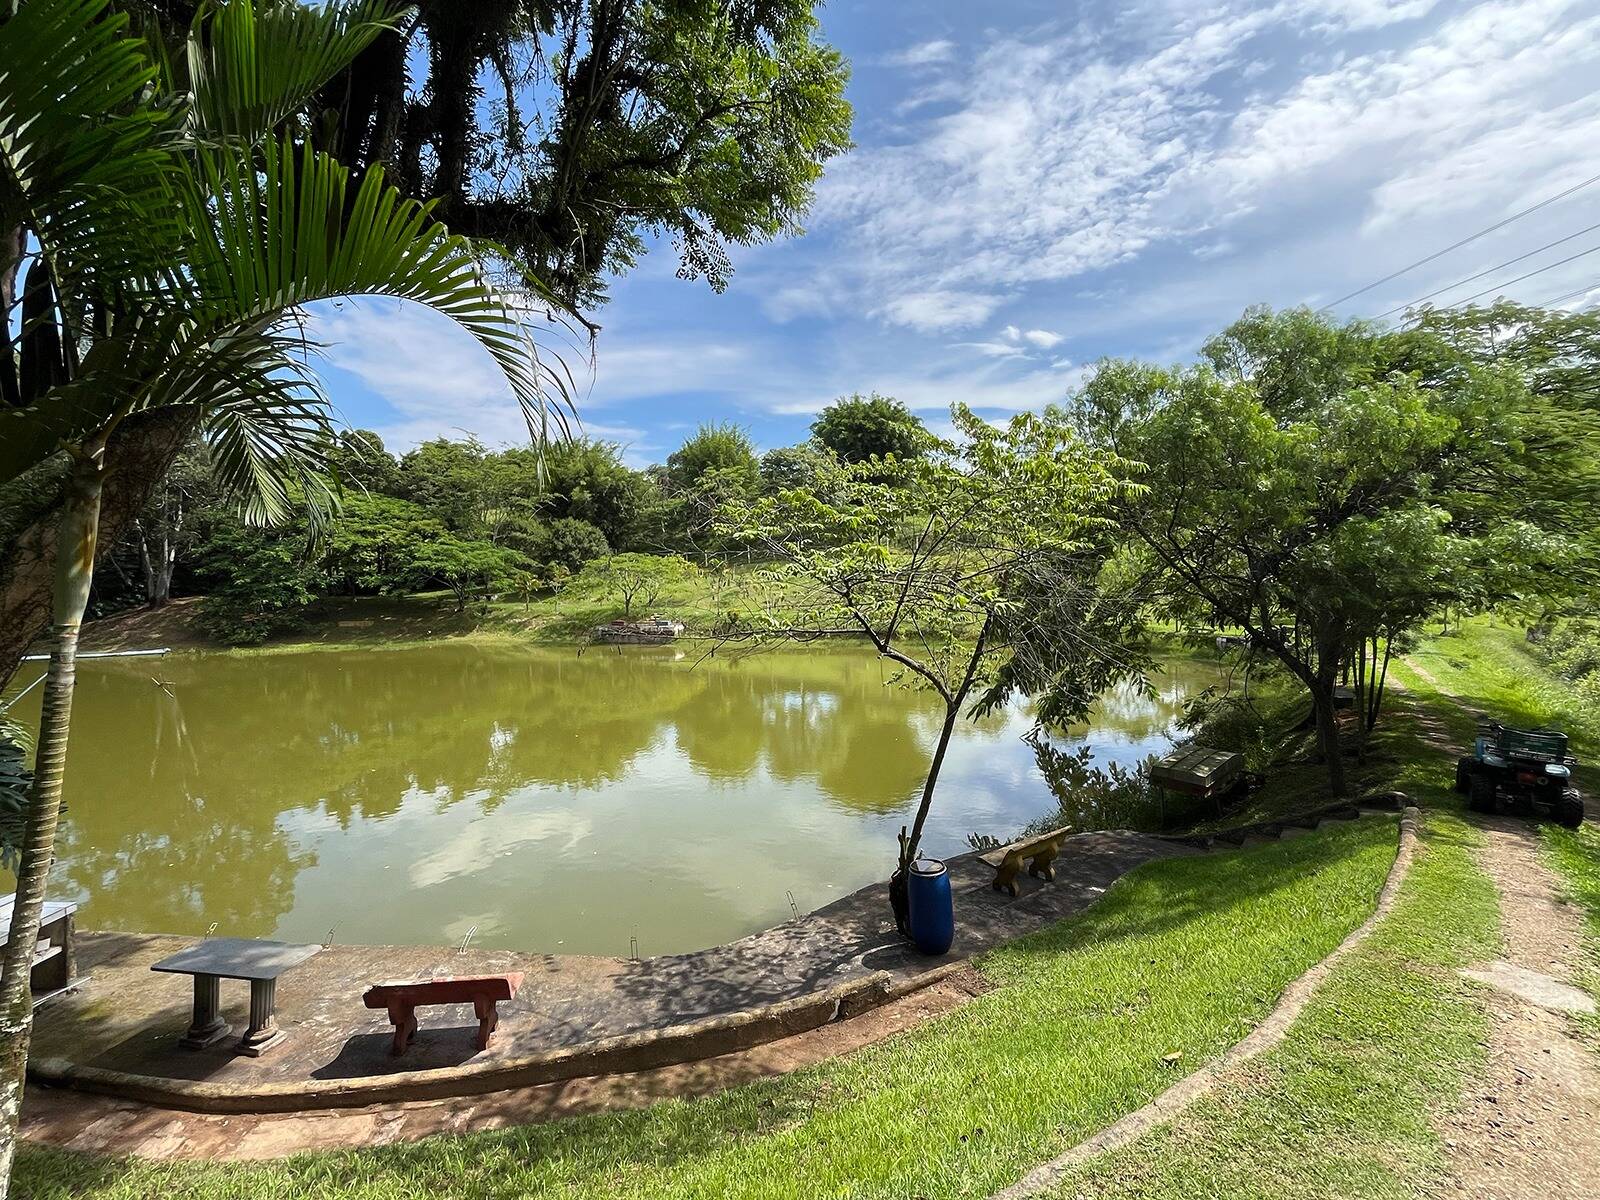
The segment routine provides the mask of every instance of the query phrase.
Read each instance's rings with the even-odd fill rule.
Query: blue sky
[[[660,249],[613,289],[591,367],[586,349],[548,340],[580,377],[579,412],[588,432],[624,443],[633,464],[661,461],[701,420],[736,420],[765,448],[803,439],[813,413],[840,393],[876,390],[900,397],[937,427],[957,399],[992,417],[1060,399],[1092,361],[1106,355],[1182,360],[1250,303],[1323,305],[1600,172],[1600,4],[1593,0],[1333,0],[1104,2],[835,0],[821,11],[824,34],[852,60],[856,150],[828,167],[803,237],[734,252],[735,280],[723,295],[677,278],[671,248]],[[493,445],[527,440],[521,420],[484,354],[444,322],[421,311],[368,302],[323,317],[330,391],[346,423],[377,429],[396,451],[438,434],[474,433]],[[1374,316],[1600,222],[1600,182],[1335,308],[1343,316]],[[1438,295],[1447,304],[1538,270],[1504,293],[1532,303],[1600,301],[1600,251],[1547,271],[1540,268],[1600,245],[1600,229]]]

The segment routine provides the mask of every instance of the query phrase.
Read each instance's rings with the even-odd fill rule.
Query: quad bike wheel
[[[1575,789],[1567,789],[1555,809],[1555,818],[1563,826],[1574,829],[1579,828],[1584,821],[1584,804],[1580,793]]]
[[[1454,788],[1457,793],[1463,795],[1468,794],[1477,759],[1471,756],[1464,756],[1459,758],[1456,767]]]
[[[1470,780],[1468,795],[1468,807],[1471,811],[1481,813],[1493,813],[1495,809],[1495,786],[1493,781],[1480,775],[1474,775]]]

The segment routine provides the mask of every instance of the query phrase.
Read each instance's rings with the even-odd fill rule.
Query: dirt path
[[[1600,1060],[1579,1038],[1569,1013],[1594,1009],[1592,999],[1571,985],[1585,955],[1582,911],[1562,901],[1558,879],[1541,859],[1538,829],[1529,822],[1498,816],[1478,819],[1487,841],[1479,859],[1499,891],[1504,958],[1464,972],[1485,986],[1490,1023],[1488,1061],[1481,1077],[1473,1081],[1462,1108],[1440,1123],[1452,1178],[1440,1194],[1453,1200],[1591,1200],[1600,1195]],[[1413,702],[1425,736],[1437,745],[1455,750],[1441,722]],[[1444,696],[1453,699],[1432,675],[1409,660],[1411,668]]]
[[[1455,1180],[1443,1195],[1489,1200],[1591,1200],[1600,1195],[1600,1059],[1576,1037],[1566,1009],[1582,1006],[1581,994],[1565,989],[1582,959],[1582,918],[1578,911],[1560,900],[1556,878],[1539,858],[1537,830],[1525,823],[1498,816],[1483,821],[1487,843],[1481,859],[1499,890],[1506,959],[1472,975],[1488,984],[1490,1031],[1487,1067],[1462,1108],[1441,1127]]]

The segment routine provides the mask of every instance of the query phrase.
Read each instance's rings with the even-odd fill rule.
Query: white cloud
[[[936,65],[917,91],[950,100],[953,107],[915,121],[891,142],[866,147],[831,168],[820,189],[812,229],[834,233],[835,304],[928,334],[970,328],[1023,291],[1102,271],[1203,236],[1189,260],[1228,256],[1231,269],[1268,211],[1286,223],[1299,211],[1367,220],[1368,232],[1460,205],[1508,207],[1531,191],[1552,192],[1591,161],[1600,118],[1592,81],[1600,70],[1600,16],[1586,0],[1496,0],[1449,8],[1429,0],[1281,0],[1268,6],[1230,0],[1204,7],[1174,1],[1147,4],[1104,29],[1068,28],[997,34],[973,53]],[[1317,65],[1274,85],[1259,76],[1259,62],[1292,63],[1303,54]],[[1340,276],[1360,266],[1359,254],[1326,264]]]
[[[531,433],[508,387],[487,352],[446,318],[418,306],[382,300],[323,307],[314,316],[311,335],[328,345],[327,358],[335,366],[355,376],[395,411],[391,420],[373,422],[389,449],[401,452],[431,438],[473,433],[490,445],[526,443]],[[740,394],[748,385],[753,348],[690,337],[639,338],[604,332],[592,353],[587,346],[557,345],[542,348],[548,362],[560,356],[569,375],[579,416],[573,431],[624,443],[636,458],[658,448],[644,441],[645,431],[633,422],[604,423],[587,419],[597,410],[638,398],[674,392]]]
[[[988,317],[1001,304],[1001,297],[989,294],[941,289],[907,292],[890,300],[877,310],[890,322],[923,332],[936,332],[976,325]]]
[[[1021,347],[1009,341],[999,342],[968,342],[956,343],[956,346],[973,350],[986,357],[1010,357],[1021,356],[1024,352]]]
[[[879,60],[882,65],[893,67],[920,67],[949,62],[954,56],[956,48],[952,41],[945,39],[933,39],[916,44],[899,51],[885,55]]]
[[[1030,329],[1023,335],[1028,342],[1034,346],[1047,350],[1054,347],[1064,340],[1064,335],[1049,330],[1039,329]]]

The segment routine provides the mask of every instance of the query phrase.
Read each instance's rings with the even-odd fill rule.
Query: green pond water
[[[378,944],[461,942],[549,952],[628,955],[682,952],[735,938],[827,903],[889,872],[898,828],[913,812],[940,714],[933,697],[884,684],[889,670],[872,654],[840,647],[709,659],[676,648],[574,651],[442,644],[408,649],[88,661],[81,665],[68,767],[67,807],[51,894],[79,899],[83,927],[241,936]],[[933,855],[959,854],[973,831],[1004,838],[1056,807],[1022,735],[1032,723],[1023,705],[978,723],[962,722],[947,760],[924,845]],[[1125,688],[1104,697],[1090,726],[1062,740],[1094,746],[1096,761],[1132,763],[1165,748],[1182,698],[1215,681],[1212,667],[1176,661],[1157,679],[1154,699]],[[13,715],[36,721],[38,690],[18,703]]]

